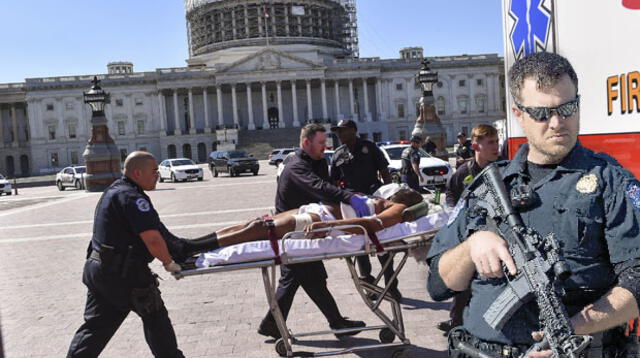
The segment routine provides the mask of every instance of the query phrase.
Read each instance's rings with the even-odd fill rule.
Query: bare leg
[[[237,227],[227,228],[217,232],[219,245],[222,247],[246,242],[264,240],[268,239],[268,228],[264,221],[260,219],[255,219],[244,225],[240,229],[230,230]],[[292,215],[296,213],[297,209],[281,213],[274,216],[275,233],[278,238],[295,229],[295,220]],[[311,213],[311,217],[314,222],[320,221],[320,216]]]

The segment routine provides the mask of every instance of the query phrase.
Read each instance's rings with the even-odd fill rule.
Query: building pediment
[[[299,70],[315,70],[323,67],[310,61],[296,56],[272,49],[267,48],[247,56],[227,65],[217,72],[227,74],[234,73],[238,73],[264,71]]]

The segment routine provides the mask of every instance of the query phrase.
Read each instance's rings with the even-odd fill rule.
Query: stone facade
[[[189,157],[200,162],[205,162],[209,152],[219,147],[243,146],[236,140],[249,137],[241,134],[249,132],[254,139],[272,128],[296,128],[309,122],[334,123],[343,118],[352,118],[359,122],[359,133],[375,141],[408,139],[415,124],[421,92],[414,78],[420,67],[421,58],[386,59],[341,57],[323,46],[289,41],[285,44],[255,45],[224,49],[225,53],[202,53],[187,60],[191,67],[164,68],[151,72],[112,71],[100,76],[103,89],[111,94],[111,103],[105,109],[109,130],[123,158],[132,151],[142,149],[154,153],[159,160],[171,157]],[[82,154],[90,134],[91,110],[83,102],[82,92],[88,89],[93,76],[68,76],[47,78],[31,78],[19,84],[0,84],[0,172],[9,176],[50,173],[70,164],[82,164]],[[430,58],[432,70],[438,72],[440,82],[433,89],[437,111],[446,133],[446,144],[453,145],[457,131],[469,132],[474,125],[493,122],[505,117],[504,98],[503,59],[494,53]]]

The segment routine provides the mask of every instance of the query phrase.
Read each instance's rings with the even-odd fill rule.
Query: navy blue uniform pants
[[[414,174],[413,175],[407,174],[402,174],[401,177],[402,182],[407,184],[410,188],[419,192],[420,192],[420,188],[418,176]]]
[[[77,331],[70,345],[67,357],[98,357],[101,352],[127,316],[134,309],[130,293],[134,287],[147,287],[154,283],[156,279],[146,265],[139,265],[124,279],[113,273],[107,272],[101,268],[101,263],[88,258],[84,266],[83,281],[88,288],[84,317],[84,322]],[[165,306],[162,302],[158,307],[151,312],[137,313],[142,318],[145,338],[154,356],[171,358],[178,357],[184,357],[182,353],[177,347],[177,343],[174,331]]]
[[[343,319],[335,301],[326,284],[327,275],[324,266],[322,262],[305,263],[288,265],[281,265],[281,275],[276,293],[276,300],[285,320],[287,319],[297,289],[301,286],[308,295],[324,315],[331,326],[336,325]],[[269,312],[262,322],[271,321],[275,322],[273,316]]]
[[[373,282],[374,278],[371,273],[372,272],[372,268],[369,256],[367,255],[363,255],[361,256],[357,256],[356,259],[360,275],[360,278],[368,282]],[[389,280],[394,273],[393,265],[393,261],[388,253],[383,255],[376,255],[382,267],[388,260],[392,260],[388,267],[384,270],[384,276],[386,285],[390,287],[391,290],[396,290],[398,283],[397,278],[392,282],[394,283],[389,284]]]

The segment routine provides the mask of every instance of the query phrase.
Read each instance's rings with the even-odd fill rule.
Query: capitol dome
[[[275,0],[267,2],[263,0],[185,0],[185,4],[189,50],[189,65],[193,66],[232,62],[242,57],[268,46],[280,51],[291,53],[317,51],[323,55],[337,58],[358,56],[357,41],[357,31],[354,0]]]

